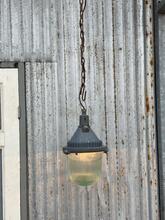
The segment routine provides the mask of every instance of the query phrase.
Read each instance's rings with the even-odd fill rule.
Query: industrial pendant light
[[[82,113],[80,116],[79,125],[72,138],[68,141],[67,146],[63,148],[63,152],[68,155],[68,165],[69,179],[73,182],[81,186],[87,186],[97,182],[101,174],[102,158],[103,152],[107,154],[108,148],[102,145],[102,141],[98,139],[96,135],[90,127],[89,122],[89,116],[85,113],[87,112],[86,105],[86,84],[85,86],[86,78],[85,60],[84,55],[85,46],[84,27],[84,13],[86,6],[86,0],[79,0],[80,6],[80,18],[79,22],[80,30],[80,40],[81,68],[81,84],[79,94],[79,100],[81,108]]]

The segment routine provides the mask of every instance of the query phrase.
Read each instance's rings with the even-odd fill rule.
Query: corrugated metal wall
[[[79,35],[78,24],[79,8],[78,1],[66,0],[62,1],[44,0],[0,0],[1,9],[0,34],[0,60],[17,60],[26,61],[26,81],[27,103],[28,137],[29,161],[29,201],[30,219],[47,220],[89,220],[142,219],[155,220],[159,218],[158,207],[157,174],[155,123],[154,84],[153,20],[153,9],[152,0],[145,1],[141,0],[115,0],[87,1],[86,22],[86,58],[88,92],[87,102],[89,106],[89,113],[92,127],[99,136],[109,148],[108,157],[104,156],[102,177],[97,185],[87,188],[82,188],[70,183],[67,177],[67,165],[62,150],[73,133],[78,123],[79,108],[77,99],[79,86]]]

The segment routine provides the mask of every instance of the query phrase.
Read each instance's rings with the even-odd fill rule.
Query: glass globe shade
[[[103,152],[91,152],[89,153],[77,153],[79,154],[72,153],[68,155],[69,176],[69,178],[72,182],[77,184],[81,186],[86,186],[91,185],[97,182],[101,174],[102,162],[102,156]]]

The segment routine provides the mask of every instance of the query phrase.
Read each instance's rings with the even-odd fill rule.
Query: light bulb
[[[79,154],[72,153],[68,155],[69,176],[69,178],[72,182],[77,184],[81,186],[86,186],[91,185],[97,182],[98,181],[101,174],[102,162],[102,152],[91,152],[89,153],[77,153]]]

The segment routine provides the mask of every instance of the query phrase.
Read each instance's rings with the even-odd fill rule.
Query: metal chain
[[[86,113],[86,84],[85,86],[86,80],[86,75],[85,62],[84,53],[85,49],[85,45],[84,28],[84,13],[86,6],[86,0],[79,0],[80,6],[80,18],[79,22],[80,32],[80,47],[81,63],[81,82],[79,94],[79,100],[82,111],[83,109]]]

